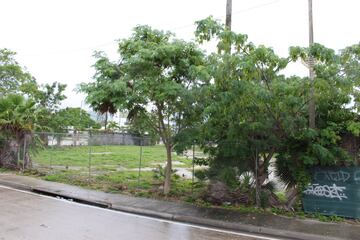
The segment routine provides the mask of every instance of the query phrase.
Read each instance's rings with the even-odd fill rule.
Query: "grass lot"
[[[89,161],[89,156],[91,156],[91,166],[99,170],[115,170],[120,167],[125,168],[136,168],[139,166],[140,152],[140,146],[92,146],[91,148],[88,146],[78,146],[76,147],[49,147],[42,150],[32,156],[34,163],[46,166],[56,166],[81,167],[88,167]],[[154,146],[144,146],[142,149],[142,167],[156,167],[157,164],[164,164],[166,160],[166,151],[164,146],[160,145]],[[183,156],[179,156],[175,153],[173,153],[173,161],[178,161],[182,163],[179,167],[191,167],[191,158],[188,159]]]
[[[164,196],[162,192],[163,178],[157,174],[151,171],[145,172],[141,172],[140,181],[138,179],[138,172],[128,172],[124,171],[110,172],[99,175],[94,175],[90,177],[86,174],[79,171],[69,170],[64,170],[45,173],[34,170],[30,170],[23,173],[26,175],[39,177],[44,180],[63,183],[106,192],[117,193],[122,193],[145,197],[158,198],[163,198]],[[170,200],[180,200],[185,201],[194,194],[198,195],[203,189],[204,185],[200,183],[196,183],[194,186],[194,192],[192,192],[192,180],[184,179],[174,174],[172,177],[172,189],[170,193],[167,197]]]
[[[142,170],[139,177],[138,171],[140,155],[140,146],[133,146],[121,145],[119,146],[61,146],[63,147],[51,146],[39,150],[31,156],[32,158],[34,169],[24,174],[35,175],[45,180],[75,185],[107,192],[119,192],[151,197],[156,197],[162,194],[162,189],[164,173],[163,167],[166,161],[166,151],[164,145],[146,146],[142,146],[142,159],[141,163]],[[176,199],[185,198],[192,195],[192,183],[191,179],[186,179],[174,174],[172,181],[172,190],[170,196]],[[173,152],[173,167],[186,168],[191,170],[192,164],[192,158],[178,155]],[[194,192],[200,190],[197,183]],[[91,168],[89,173],[89,158],[91,161]],[[204,154],[197,151],[197,155]],[[151,171],[155,169],[158,171]]]
[[[89,179],[88,175],[79,173],[78,171],[70,170],[59,171],[50,173],[43,177],[44,180],[65,183],[89,188],[103,191],[108,192],[117,192],[137,188],[147,190],[145,189],[150,189],[154,181],[153,176],[153,172],[142,172],[140,177],[140,181],[138,181],[138,172],[111,172],[99,175],[91,176]]]

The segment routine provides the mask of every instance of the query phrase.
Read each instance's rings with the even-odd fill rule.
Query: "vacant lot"
[[[120,146],[49,146],[39,150],[32,155],[33,165],[42,178],[51,181],[67,183],[100,190],[113,192],[130,190],[131,189],[152,189],[162,185],[164,167],[166,160],[166,151],[163,145],[147,146],[125,146]],[[173,153],[173,167],[179,175],[173,183],[174,189],[179,195],[191,190],[192,155],[192,151],[182,156]],[[141,160],[141,171],[139,175],[140,158]],[[202,154],[198,151],[197,155]]]
[[[47,147],[32,156],[34,163],[41,166],[62,167],[67,167],[71,169],[76,169],[80,167],[88,167],[90,163],[92,168],[105,169],[124,169],[139,168],[140,158],[141,156],[141,167],[153,168],[159,165],[163,165],[166,160],[166,152],[164,146],[160,145],[156,145],[154,146],[144,146],[141,151],[140,146],[82,146],[70,147],[72,146],[64,147]],[[179,156],[175,153],[173,153],[174,166],[183,167],[191,167],[192,159],[185,156]]]

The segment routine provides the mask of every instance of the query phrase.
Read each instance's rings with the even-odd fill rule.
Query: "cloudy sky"
[[[67,92],[68,98],[63,105],[79,107],[85,96],[73,92],[77,84],[90,81],[94,72],[91,66],[94,62],[92,55],[95,50],[105,51],[113,59],[117,58],[117,46],[115,39],[128,38],[134,25],[147,24],[155,28],[173,31],[177,37],[189,40],[193,39],[194,27],[193,23],[210,15],[224,21],[226,0],[84,0],[0,0],[1,11],[0,16],[1,27],[0,42],[0,48],[7,48],[17,52],[17,59],[20,64],[26,67],[39,83],[50,83],[56,81],[68,84]],[[250,40],[257,44],[264,44],[271,47],[282,56],[286,56],[289,47],[294,45],[307,46],[308,40],[308,29],[307,0],[233,0],[233,30],[248,34]],[[313,0],[315,41],[337,50],[360,41],[360,0]],[[299,74],[306,74],[306,69],[299,65],[295,65],[288,71]]]

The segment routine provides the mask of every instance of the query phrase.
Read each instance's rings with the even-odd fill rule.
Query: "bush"
[[[199,181],[203,181],[207,180],[208,176],[208,170],[206,169],[199,169],[195,171],[195,176]]]

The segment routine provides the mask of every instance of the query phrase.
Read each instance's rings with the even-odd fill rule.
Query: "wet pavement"
[[[316,220],[294,218],[276,215],[266,212],[241,212],[228,209],[200,207],[185,203],[174,202],[136,197],[122,194],[114,194],[93,190],[86,189],[76,186],[46,181],[40,179],[8,173],[0,173],[0,185],[27,191],[53,195],[63,197],[106,208],[123,212],[186,223],[236,231],[253,233],[262,235],[265,234],[278,237],[307,240],[337,240],[341,239],[354,240],[359,240],[360,224],[336,223],[320,222]],[[1,201],[4,195],[0,193],[0,209],[4,209]],[[2,226],[1,217],[2,212],[0,210],[0,227]],[[224,239],[234,239],[230,237]]]
[[[220,239],[246,240],[275,239],[266,237],[258,237],[248,234],[244,234],[202,227],[135,215],[84,205],[63,200],[39,195],[8,188],[0,187],[0,206],[1,210],[0,219],[0,240],[35,239],[39,240],[58,239],[76,240],[83,239],[104,239],[108,240],[117,239],[127,240],[128,239],[154,239],[158,240],[167,239],[206,239],[211,240]]]

